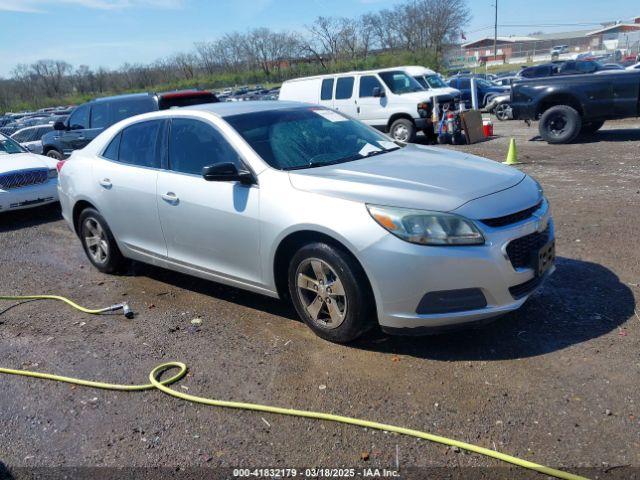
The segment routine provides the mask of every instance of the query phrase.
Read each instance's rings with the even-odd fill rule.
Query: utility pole
[[[497,38],[498,18],[498,0],[495,0],[495,13],[494,34],[494,61],[496,60],[497,54]]]

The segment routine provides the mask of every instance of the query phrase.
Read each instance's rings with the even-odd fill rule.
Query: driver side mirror
[[[380,98],[385,97],[386,95],[385,91],[379,87],[374,87],[372,93],[373,93],[373,97]]]
[[[53,126],[54,130],[59,130],[57,131],[63,130],[67,130],[67,126],[66,126],[65,122],[59,120],[55,122]]]
[[[239,170],[235,164],[231,162],[225,162],[203,167],[202,172],[203,178],[207,181],[238,181],[245,185],[255,184],[255,180],[252,173],[243,169]]]

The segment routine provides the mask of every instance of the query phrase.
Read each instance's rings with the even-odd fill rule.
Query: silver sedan
[[[245,102],[200,105],[131,117],[107,129],[82,150],[75,152],[60,170],[59,193],[64,218],[79,237],[90,261],[102,272],[116,272],[129,258],[291,301],[301,318],[320,337],[337,342],[349,342],[377,324],[390,333],[423,333],[491,318],[519,308],[554,269],[554,229],[547,202],[537,181],[517,170],[483,158],[433,147],[397,144],[377,131],[334,110],[292,102]]]

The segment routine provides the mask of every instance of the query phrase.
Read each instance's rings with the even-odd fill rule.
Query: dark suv
[[[179,107],[209,103],[215,103],[219,101],[213,93],[200,90],[184,90],[157,94],[153,93],[146,93],[114,96],[96,99],[75,108],[67,120],[63,122],[57,122],[53,125],[55,130],[42,136],[43,154],[56,159],[62,159],[68,156],[75,150],[83,148],[105,129],[121,120],[132,116],[173,107]]]

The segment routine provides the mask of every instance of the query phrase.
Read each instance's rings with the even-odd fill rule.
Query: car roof
[[[209,112],[221,117],[225,117],[242,114],[254,113],[291,108],[308,107],[312,105],[307,103],[290,101],[282,101],[267,100],[263,101],[224,102],[195,105],[191,106],[181,107],[180,110],[193,110]],[[324,108],[315,104],[314,106],[318,108]]]
[[[139,98],[150,97],[154,95],[150,93],[133,93],[135,94],[130,94],[118,95],[106,97],[102,97],[92,100],[92,102],[99,102],[119,100],[131,100]]]

